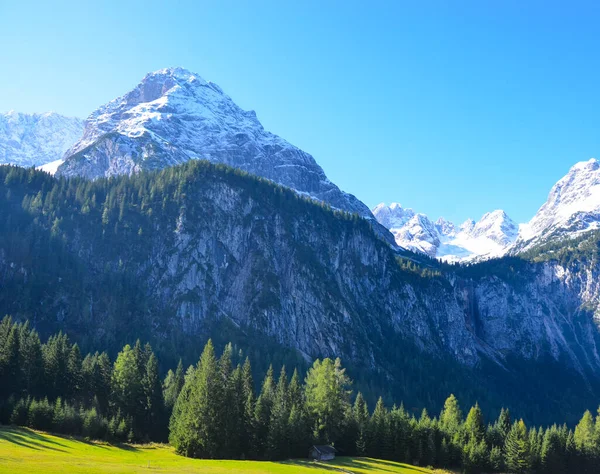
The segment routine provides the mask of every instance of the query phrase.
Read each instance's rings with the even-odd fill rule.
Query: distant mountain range
[[[557,239],[575,236],[587,230],[594,230],[600,228],[600,164],[595,158],[574,165],[564,177],[551,189],[547,201],[538,211],[529,223],[518,225],[501,209],[486,214],[477,222],[469,219],[459,226],[442,218],[432,222],[425,214],[418,213],[397,203],[386,205],[382,203],[375,207],[372,211],[378,221],[392,232],[398,245],[402,247],[450,262],[483,260],[510,254],[516,254],[553,239]]]
[[[41,114],[26,114],[13,111],[6,113],[0,113],[0,164],[16,164],[22,166],[38,166],[61,159],[67,149],[73,145],[82,135],[85,122],[81,119],[66,117],[53,112]]]
[[[470,219],[459,226],[441,217],[433,223],[425,214],[417,213],[409,208],[403,208],[399,203],[393,203],[388,206],[382,203],[373,209],[373,213],[378,221],[392,232],[398,245],[409,250],[419,252],[451,262],[496,257],[504,255],[517,237],[518,229],[517,225],[501,210],[494,211],[486,214],[477,222]]]

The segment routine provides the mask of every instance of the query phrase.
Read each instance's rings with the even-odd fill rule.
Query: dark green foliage
[[[168,415],[170,415],[184,383],[184,371],[182,361],[180,359],[175,372],[169,370],[163,384],[163,395]]]
[[[0,340],[4,363],[17,378],[9,381],[12,394],[1,399],[0,422],[27,425],[33,428],[117,442],[166,439],[167,394],[181,387],[172,409],[169,440],[180,454],[207,458],[274,459],[304,457],[312,444],[327,442],[335,445],[341,454],[377,457],[394,461],[453,468],[469,473],[494,472],[527,473],[596,473],[600,449],[600,419],[586,411],[573,432],[564,425],[529,430],[523,420],[512,423],[508,410],[502,410],[496,422],[486,427],[483,414],[478,404],[470,408],[465,421],[456,396],[448,397],[438,418],[432,418],[425,409],[418,418],[406,412],[403,405],[388,410],[381,396],[371,414],[363,395],[358,393],[351,406],[351,382],[340,362],[327,359],[315,361],[302,384],[297,369],[289,380],[284,366],[275,380],[273,367],[269,368],[256,397],[249,358],[241,366],[242,355],[229,343],[218,360],[211,341],[206,346],[196,367],[190,367],[184,376],[182,363],[165,378],[164,388],[160,382],[156,355],[148,344],[125,345],[112,366],[106,353],[87,354],[83,361],[76,345],[72,345],[64,334],[56,334],[38,348],[38,335],[25,324],[16,323],[7,316],[0,324]],[[44,360],[42,370],[37,376],[30,365],[34,360]],[[64,387],[51,377],[71,383],[72,387]],[[39,392],[39,398],[30,394],[28,390]]]
[[[297,223],[289,215],[326,232],[329,240],[357,234],[372,242],[392,280],[440,289],[447,284],[442,276],[452,272],[462,278],[475,280],[493,274],[506,281],[526,281],[540,259],[568,259],[568,252],[547,248],[525,259],[512,257],[466,266],[444,264],[427,257],[406,252],[398,256],[376,237],[367,221],[298,196],[293,191],[232,168],[193,160],[185,164],[160,171],[96,180],[54,178],[40,171],[9,166],[0,167],[0,223],[0,250],[15,266],[4,265],[0,309],[22,322],[30,317],[42,338],[66,329],[71,339],[64,345],[64,335],[58,338],[49,354],[43,353],[54,385],[50,392],[34,390],[39,383],[39,364],[30,363],[18,376],[8,375],[15,366],[9,355],[28,338],[2,344],[10,335],[0,330],[0,391],[15,392],[13,385],[35,397],[72,397],[77,391],[82,403],[91,404],[97,396],[98,412],[106,415],[108,394],[92,389],[87,374],[68,371],[73,341],[82,352],[106,351],[113,359],[126,343],[139,338],[151,341],[164,369],[175,366],[181,357],[185,366],[199,358],[199,343],[210,336],[218,349],[231,341],[247,353],[258,375],[263,376],[269,365],[298,367],[303,375],[308,367],[298,351],[286,347],[249,326],[240,328],[220,317],[222,310],[214,304],[199,327],[187,332],[176,313],[178,303],[156,297],[147,287],[151,272],[146,263],[160,245],[172,246],[181,215],[198,227],[214,219],[215,205],[204,193],[213,186],[225,186],[260,204],[260,217],[267,221],[269,215],[280,215],[290,229]],[[448,393],[454,393],[468,405],[483,399],[483,414],[494,417],[502,404],[527,416],[526,421],[552,423],[560,410],[566,422],[574,423],[584,407],[590,405],[599,388],[587,389],[587,382],[568,368],[557,371],[555,365],[541,361],[532,369],[520,360],[506,361],[508,370],[483,360],[481,368],[473,371],[446,357],[424,354],[384,322],[380,334],[369,341],[349,335],[359,354],[346,364],[366,400],[373,406],[380,394],[388,406],[402,398],[411,414],[425,408],[436,411]],[[276,309],[281,303],[274,290],[278,280],[267,263],[255,269],[265,289],[256,295],[248,314],[260,314],[265,308]],[[293,248],[333,298],[345,299],[331,274],[325,275],[314,249],[296,239]],[[597,238],[582,239],[567,245],[581,261],[593,261],[599,243]],[[360,359],[366,351],[376,360],[377,370]],[[31,361],[38,357],[33,336],[27,358]],[[165,394],[168,412],[174,404],[174,396]],[[189,294],[190,300],[202,302],[203,294]]]
[[[75,434],[93,438],[140,441],[145,440],[163,441],[167,439],[167,415],[159,375],[158,361],[149,344],[144,347],[138,342],[133,350],[128,344],[123,348],[113,366],[106,352],[89,354],[82,359],[78,344],[71,344],[67,335],[62,333],[50,336],[45,345],[41,343],[36,331],[31,329],[27,321],[23,324],[15,322],[9,316],[0,321],[0,353],[2,384],[0,388],[0,423],[10,423],[69,434]]]

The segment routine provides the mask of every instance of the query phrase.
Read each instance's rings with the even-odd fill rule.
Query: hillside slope
[[[31,320],[44,334],[64,329],[87,347],[118,347],[136,337],[147,338],[174,360],[183,354],[191,363],[207,336],[237,339],[257,353],[270,347],[294,352],[303,360],[340,355],[361,387],[387,388],[389,397],[419,406],[437,406],[453,390],[469,403],[485,399],[492,410],[505,403],[520,407],[541,422],[561,408],[564,417],[579,416],[582,406],[597,398],[600,367],[598,331],[593,319],[598,301],[597,261],[561,263],[556,261],[532,262],[512,257],[463,268],[441,265],[410,254],[401,259],[375,234],[366,220],[302,198],[290,190],[231,168],[194,161],[158,172],[92,181],[51,177],[45,173],[15,168],[0,168],[0,218],[8,231],[0,235],[0,312]]]

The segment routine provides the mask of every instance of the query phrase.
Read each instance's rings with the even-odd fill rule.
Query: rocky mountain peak
[[[521,228],[518,240],[515,245],[515,251],[523,250],[545,241],[551,236],[566,237],[588,230],[600,228],[600,163],[594,157],[589,160],[577,163],[571,167],[568,173],[553,186],[546,201],[531,220]]]
[[[145,76],[133,90],[99,108],[86,119],[84,136],[65,153],[65,163],[58,168],[57,174],[67,176],[82,176],[92,179],[100,177],[134,173],[146,169],[159,169],[193,159],[203,159],[232,166],[292,188],[302,194],[329,203],[332,207],[356,213],[372,219],[371,211],[355,197],[342,191],[330,181],[312,156],[279,137],[265,130],[253,111],[244,111],[215,84],[205,80],[199,75],[182,68],[177,67],[158,70]],[[393,244],[393,238],[382,227],[379,232]]]
[[[486,237],[499,244],[505,246],[509,245],[516,239],[518,232],[518,226],[513,220],[509,218],[505,211],[501,210],[497,210],[485,214],[472,229],[470,233],[473,237]]]

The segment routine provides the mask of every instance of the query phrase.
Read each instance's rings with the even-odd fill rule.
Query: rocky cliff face
[[[138,316],[161,338],[173,333],[200,334],[207,321],[225,320],[240,328],[250,328],[302,353],[306,359],[322,356],[337,356],[383,372],[392,379],[397,377],[389,351],[407,341],[433,357],[448,357],[466,367],[476,367],[487,359],[502,367],[512,358],[535,362],[549,357],[568,371],[600,378],[599,335],[593,316],[597,315],[600,292],[597,263],[560,264],[551,260],[537,264],[513,257],[460,268],[432,266],[430,275],[421,276],[420,271],[405,270],[390,247],[377,238],[366,220],[329,210],[286,189],[231,170],[196,162],[157,175],[81,184],[82,192],[69,191],[77,182],[56,180],[43,186],[37,180],[21,179],[30,200],[37,196],[39,185],[58,203],[65,202],[60,193],[77,196],[66,208],[44,209],[53,200],[31,201],[31,217],[60,237],[87,276],[125,272],[143,288],[141,297],[149,302],[148,314]],[[71,287],[59,284],[44,293],[34,310],[58,319],[64,327],[82,327],[81,315],[91,311],[74,305],[95,300],[93,284],[86,294],[70,294]],[[51,270],[36,268],[30,257],[17,262],[20,254],[5,247],[1,260],[4,282]],[[121,325],[117,315],[105,315],[85,324],[83,331],[108,329],[109,320]],[[11,197],[16,203],[27,202],[14,178],[6,177],[0,186],[11,186]],[[16,313],[5,298],[1,311]],[[45,276],[43,282],[56,280]]]
[[[38,166],[61,159],[64,152],[80,138],[83,132],[83,119],[66,117],[52,112],[43,114],[27,114],[11,111],[0,115],[0,164],[14,164],[22,166]]]

